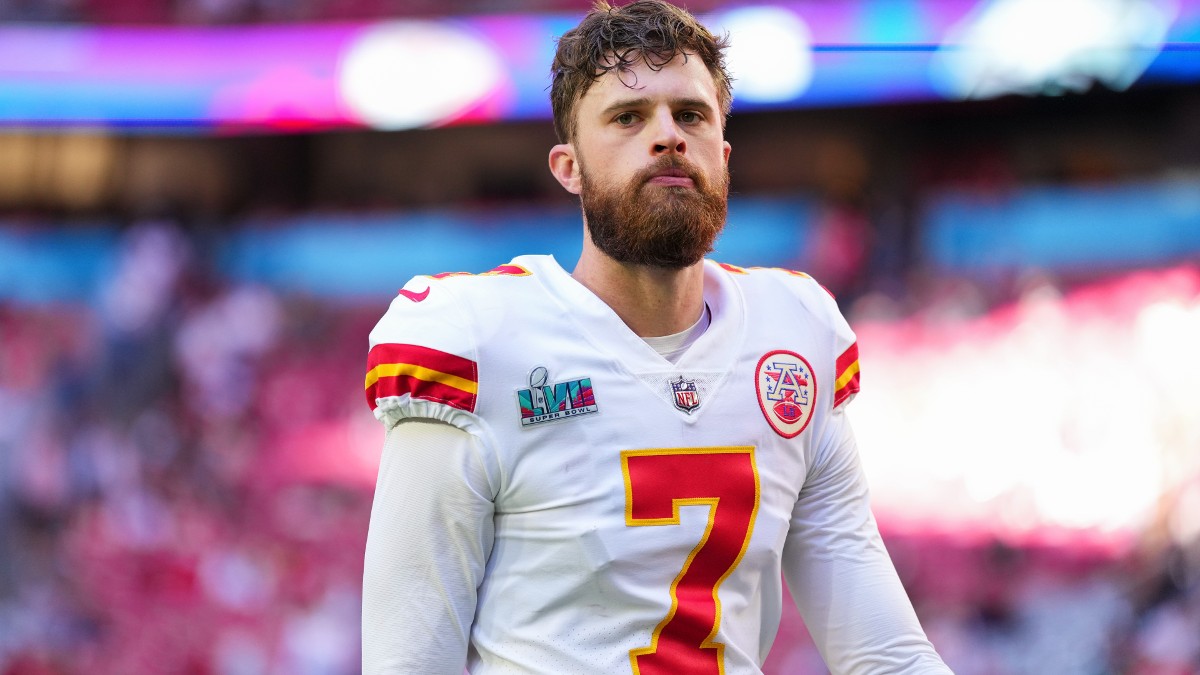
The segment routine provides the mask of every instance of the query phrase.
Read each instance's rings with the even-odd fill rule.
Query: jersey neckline
[[[661,355],[629,328],[605,302],[571,276],[552,255],[527,255],[515,258],[511,263],[531,269],[546,293],[556,301],[597,350],[610,355],[634,374],[657,372],[728,372],[733,365],[744,338],[744,303],[740,290],[728,272],[709,259],[704,261],[704,299],[711,312],[710,326],[680,357],[676,364]]]

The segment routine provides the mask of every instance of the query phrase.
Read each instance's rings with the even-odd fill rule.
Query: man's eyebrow
[[[644,107],[650,103],[650,99],[645,97],[639,97],[641,98],[623,99],[616,101],[605,108],[600,112],[603,117],[623,109]]]
[[[651,99],[644,97],[618,100],[601,110],[601,116],[606,116],[621,110],[646,107],[652,103]],[[703,99],[686,97],[686,98],[671,99],[669,103],[674,108],[694,108],[710,114],[714,109],[712,105]]]

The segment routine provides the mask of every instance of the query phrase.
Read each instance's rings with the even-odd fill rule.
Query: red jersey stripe
[[[860,380],[856,362],[856,367],[852,377],[847,382],[847,383],[835,391],[833,404],[835,408],[843,403],[851,396],[860,391]]]
[[[424,346],[394,343],[382,343],[374,346],[368,355],[368,371],[381,364],[394,363],[409,363],[456,376],[477,383],[476,365],[474,361],[460,356]]]
[[[835,365],[836,376],[839,380],[850,366],[859,359],[859,354],[857,341],[848,347],[837,359]]]
[[[442,351],[416,345],[385,343],[373,347],[368,358],[368,370],[365,381],[366,396],[369,406],[375,410],[377,398],[408,394],[412,397],[444,403],[470,412],[474,411],[478,385],[477,369],[474,361]]]
[[[527,269],[519,265],[505,264],[497,267],[484,273],[480,276],[530,276],[532,273]]]
[[[408,394],[413,398],[443,403],[468,412],[473,412],[476,404],[476,394],[436,382],[432,382],[421,378],[403,374],[394,376],[383,377],[366,389],[366,396],[372,411],[377,407],[377,399]]]
[[[839,356],[835,364],[836,379],[833,405],[835,408],[860,390],[860,369],[857,343],[854,343]]]

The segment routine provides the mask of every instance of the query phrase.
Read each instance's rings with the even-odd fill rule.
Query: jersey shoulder
[[[501,278],[529,276],[531,272],[527,266],[509,263],[480,274],[457,272],[415,276],[404,285],[370,334],[365,391],[367,402],[376,417],[390,427],[405,417],[425,417],[437,419],[466,428],[478,423],[474,417],[479,391],[479,335],[487,333],[487,323],[501,320],[496,311],[501,305],[520,301],[521,287],[495,282]]]
[[[857,338],[841,311],[833,294],[815,279],[804,272],[782,268],[754,267],[741,267],[724,263],[715,263],[741,286],[746,302],[786,303],[808,314],[819,329],[828,331],[832,342],[832,352],[835,356],[833,367],[835,375],[834,408],[840,407],[853,399],[860,389],[860,371]]]

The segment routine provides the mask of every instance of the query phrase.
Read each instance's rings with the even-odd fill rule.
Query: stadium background
[[[545,171],[545,151],[554,141],[544,99],[553,37],[575,23],[587,5],[573,0],[304,0],[0,0],[0,492],[0,673],[356,673],[362,552],[382,434],[362,401],[366,333],[411,274],[486,270],[520,252],[554,253],[568,270],[578,254],[578,208]],[[1200,674],[1200,79],[1200,4],[1191,0],[844,0],[766,5],[705,0],[689,7],[735,39],[731,224],[713,256],[727,263],[805,269],[834,291],[861,340],[864,391],[851,407],[885,539],[931,639],[958,674]],[[787,675],[826,672],[790,609],[766,670]]]

